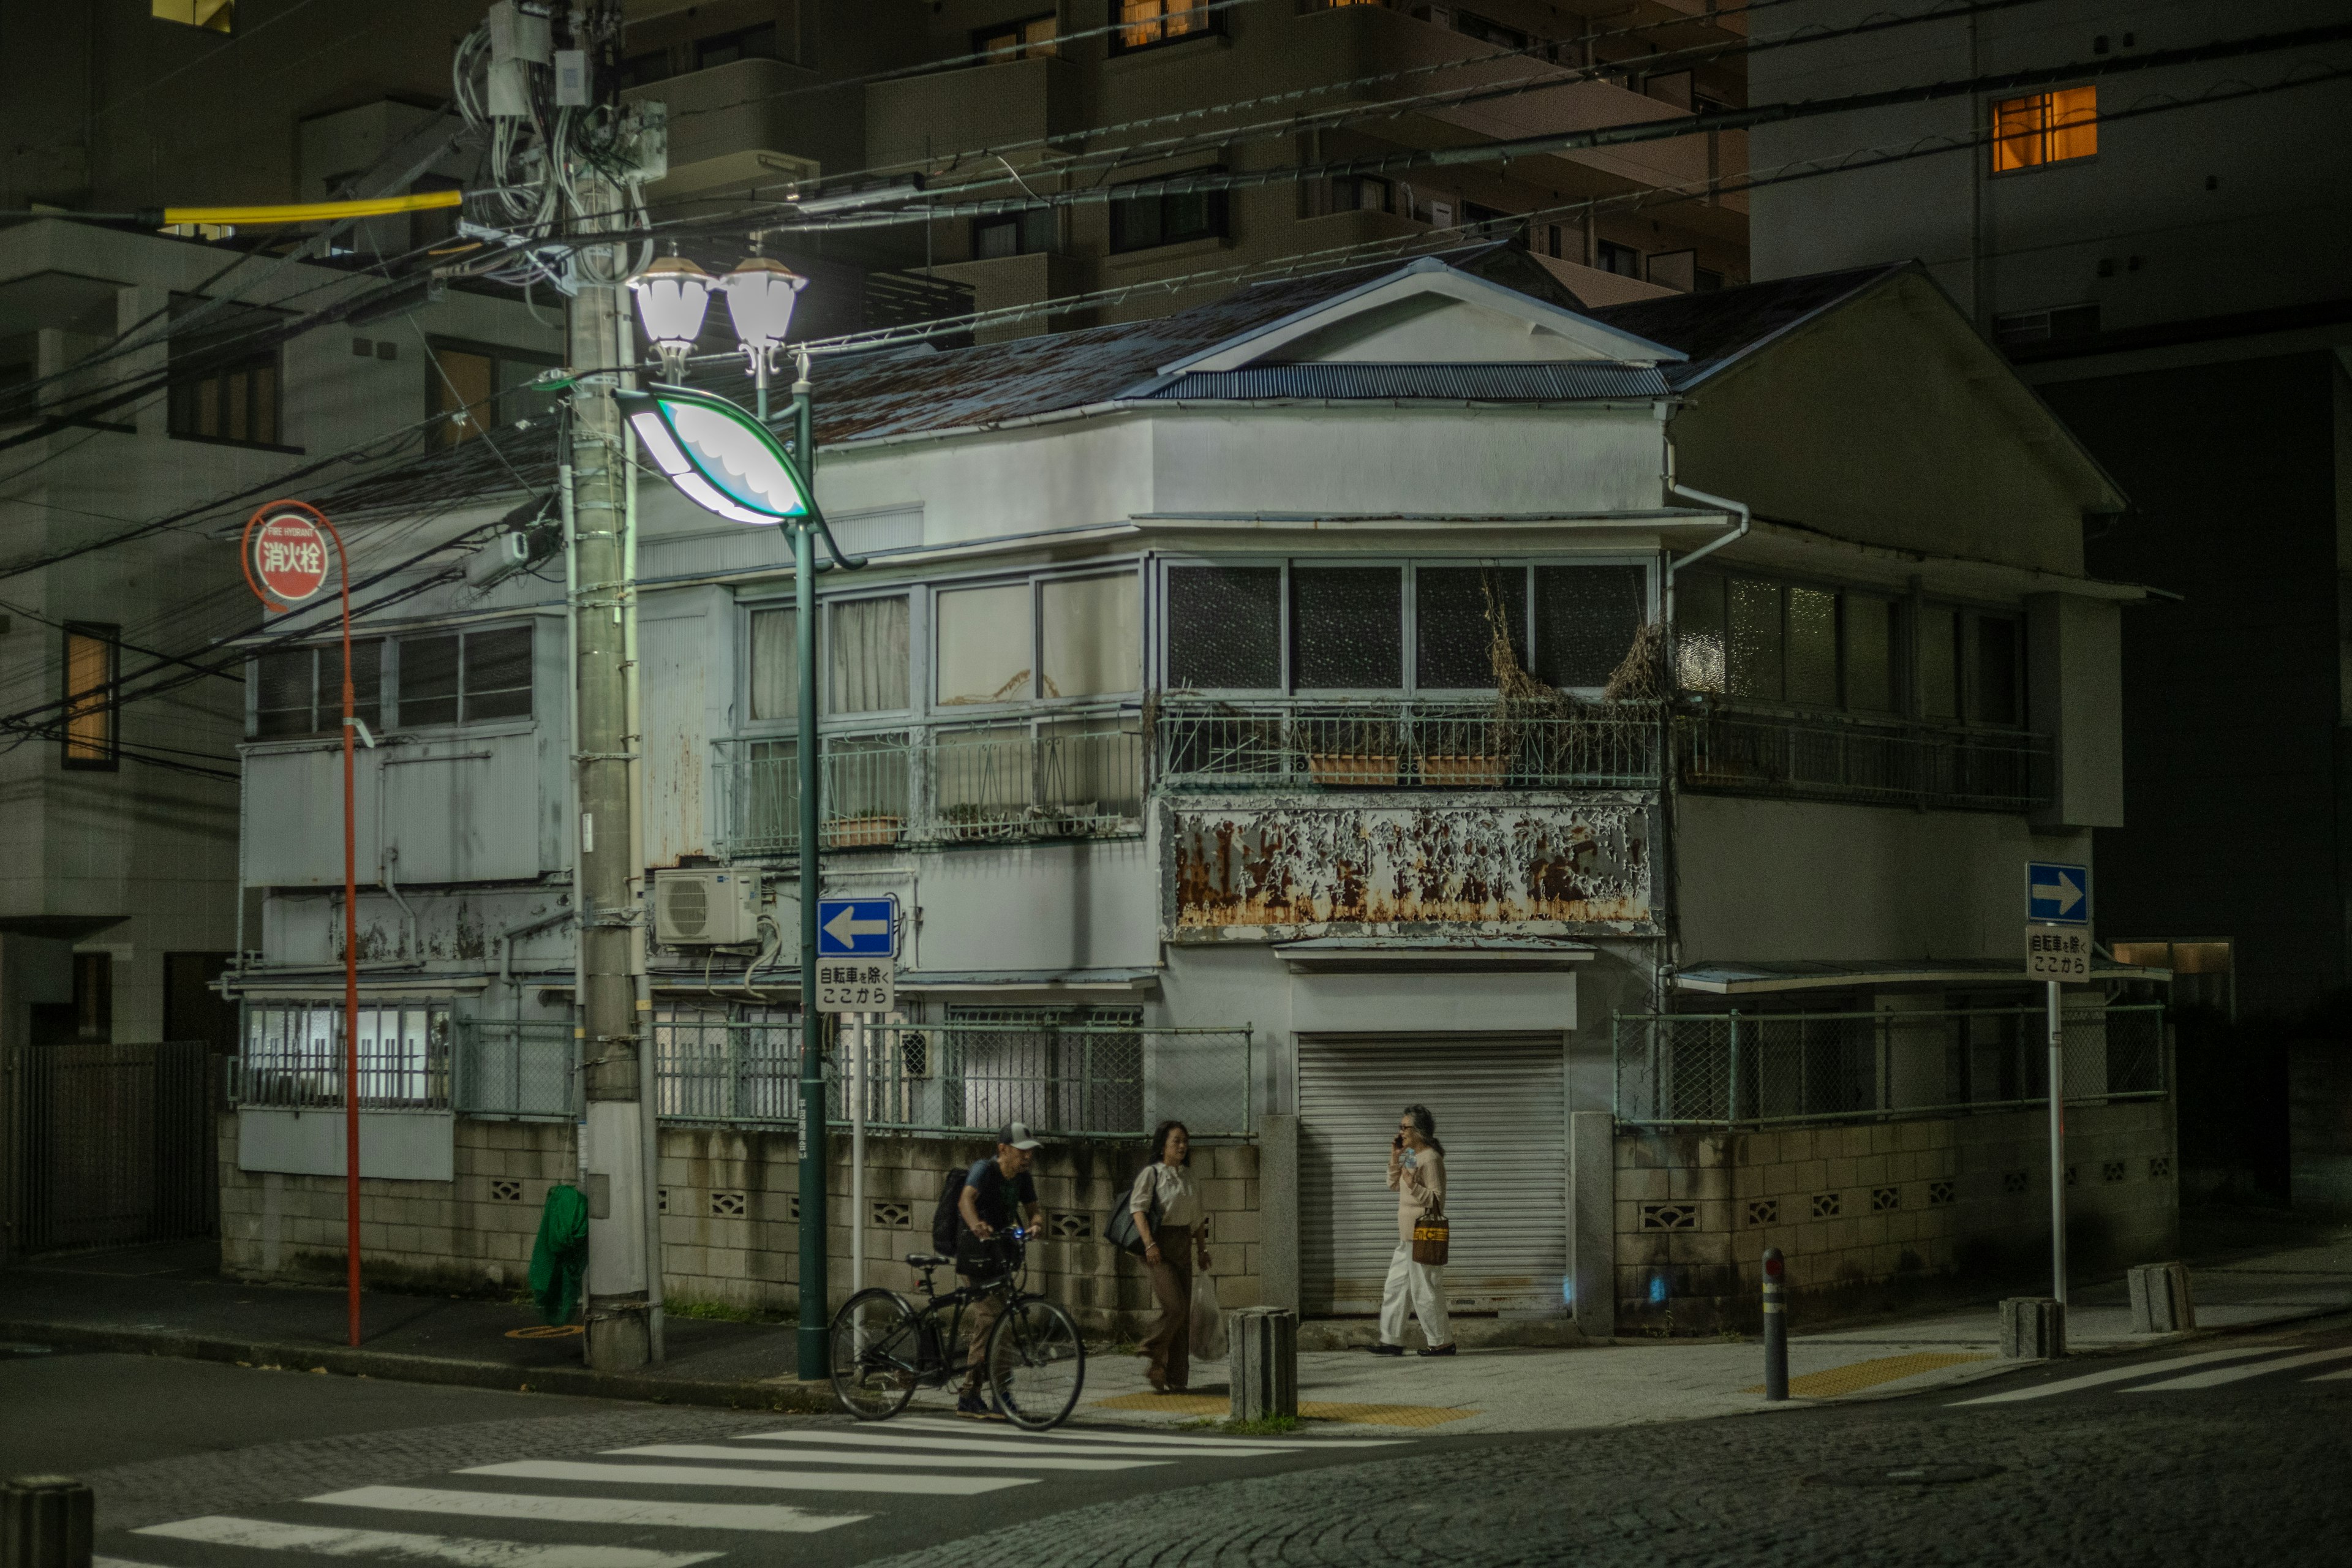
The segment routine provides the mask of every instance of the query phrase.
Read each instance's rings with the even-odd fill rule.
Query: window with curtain
[[[799,668],[795,609],[784,608],[755,611],[751,618],[750,658],[750,718],[761,721],[795,720],[798,712]]]
[[[1841,595],[1841,625],[1844,653],[1844,692],[1846,707],[1859,713],[1896,714],[1904,708],[1898,677],[1901,665],[1895,642],[1896,607],[1890,599],[1851,592]]]
[[[1046,580],[1039,585],[1041,690],[1048,699],[1136,692],[1141,685],[1139,579],[1133,571],[1108,576]]]
[[[1179,566],[1168,571],[1167,682],[1172,689],[1273,690],[1281,685],[1281,609],[1282,569],[1277,566]]]
[[[837,602],[827,606],[830,630],[830,711],[840,713],[903,710],[909,706],[908,600],[902,595],[885,598]]]
[[[280,443],[280,352],[275,339],[288,319],[287,312],[243,304],[215,303],[196,295],[173,295],[169,310],[173,320],[191,321],[171,336],[168,352],[167,430],[173,437],[273,447]]]
[[[63,764],[71,769],[111,769],[117,766],[117,687],[119,677],[119,626],[89,623],[69,623],[65,629],[65,730]]]
[[[1025,700],[1033,694],[1035,658],[1031,585],[1027,583],[943,592],[936,595],[935,658],[937,702],[940,707],[1009,702]]]
[[[2091,156],[2097,152],[2097,89],[2095,83],[2006,100],[1995,104],[1993,114],[1992,170],[1996,173],[2010,172]]]
[[[427,342],[426,413],[436,417],[427,435],[435,446],[452,446],[552,409],[554,398],[549,392],[523,390],[545,369],[558,363],[554,357],[497,346],[433,339]]]
[[[1929,605],[1920,609],[1918,645],[1920,710],[1925,719],[1948,721],[1957,720],[1962,712],[1958,679],[1962,666],[1958,645],[1960,628],[1958,614],[1953,607]]]
[[[1112,0],[1112,13],[1118,30],[1111,35],[1113,52],[1139,48],[1222,30],[1222,14],[1210,8],[1211,0]]]
[[[1864,591],[1792,584],[1708,573],[1693,573],[1677,585],[1676,635],[1678,679],[1685,690],[1711,692],[1768,703],[1892,717],[1908,711],[1908,656],[1904,650],[1904,614],[1891,596]],[[1955,612],[1930,606],[1923,625],[1922,676],[1928,718],[1951,718],[1959,711]]]

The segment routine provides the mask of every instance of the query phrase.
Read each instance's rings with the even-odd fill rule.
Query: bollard
[[[64,1476],[25,1476],[0,1482],[0,1568],[89,1568],[92,1562],[93,1494],[85,1483]]]
[[[2065,1356],[2065,1305],[2053,1298],[2011,1298],[2001,1301],[2001,1356],[2011,1359],[2053,1359]]]
[[[1763,1336],[1765,1354],[1765,1400],[1784,1402],[1788,1396],[1787,1321],[1785,1307],[1785,1258],[1779,1248],[1769,1248],[1763,1254]]]
[[[2131,1267],[2127,1274],[2134,1333],[2172,1333],[2195,1329],[2196,1316],[2188,1271],[2183,1262],[2168,1262]]]
[[[1297,1371],[1298,1315],[1283,1308],[1250,1307],[1227,1313],[1230,1415],[1234,1421],[1255,1421],[1275,1416],[1297,1417],[1298,1408]]]

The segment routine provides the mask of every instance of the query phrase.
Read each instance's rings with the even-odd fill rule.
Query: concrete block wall
[[[1832,1316],[1880,1304],[1891,1290],[1984,1290],[2047,1274],[2049,1184],[2045,1112],[2034,1110],[1866,1124],[1733,1133],[1620,1131],[1616,1141],[1616,1290],[1620,1333],[1686,1333],[1756,1326],[1762,1252],[1777,1246],[1788,1258],[1793,1312]],[[2178,1250],[2179,1187],[2170,1102],[2132,1101],[2068,1110],[2070,1272],[2076,1278],[2172,1257]]]
[[[362,1260],[371,1278],[387,1285],[462,1289],[522,1289],[548,1188],[577,1178],[571,1124],[457,1120],[453,1183],[362,1181]],[[793,1133],[715,1127],[664,1127],[659,1144],[666,1297],[673,1301],[788,1311],[798,1306],[798,1142]],[[1142,1267],[1100,1238],[1146,1155],[1139,1142],[1051,1143],[1034,1171],[1048,1237],[1030,1249],[1030,1279],[1097,1332],[1133,1332],[1150,1318],[1153,1304]],[[344,1254],[344,1200],[341,1179],[242,1172],[238,1167],[235,1114],[221,1121],[223,1269],[248,1279],[339,1277]],[[920,1277],[903,1258],[930,1249],[929,1225],[948,1172],[994,1152],[985,1141],[870,1137],[866,1144],[865,1236],[868,1284],[917,1290]],[[1227,1308],[1262,1303],[1266,1258],[1255,1143],[1196,1144],[1192,1160],[1210,1210],[1211,1274]],[[852,1229],[848,1139],[837,1136],[828,1179],[830,1295],[835,1306],[850,1293]],[[950,1289],[952,1271],[940,1269],[934,1282]]]

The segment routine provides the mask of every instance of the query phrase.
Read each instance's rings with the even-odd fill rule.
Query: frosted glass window
[[[1776,701],[1783,700],[1781,592],[1778,584],[1734,578],[1727,584],[1727,671],[1730,695]]]
[[[1028,699],[1034,688],[1034,641],[1031,616],[1032,589],[1026,583],[1003,586],[949,591],[937,595],[936,656],[938,703],[943,706],[1010,702]]]
[[[1130,573],[1112,576],[1046,581],[1040,587],[1043,694],[1049,698],[1131,692],[1140,689],[1140,626],[1139,578]]]
[[[1682,690],[1721,694],[1726,689],[1725,627],[1727,580],[1713,574],[1693,574],[1677,583],[1675,611],[1677,680]]]
[[[1566,689],[1603,687],[1628,654],[1646,617],[1646,569],[1638,565],[1595,565],[1591,566],[1546,566],[1536,568],[1534,674],[1551,686]]]
[[[1489,610],[1502,614],[1516,660],[1526,667],[1525,595],[1526,574],[1523,568],[1421,567],[1415,580],[1416,684],[1421,689],[1494,689],[1494,623]]]
[[[835,603],[830,607],[830,708],[835,712],[898,711],[908,707],[908,608],[904,596]]]
[[[1849,593],[1843,597],[1845,705],[1856,712],[1886,713],[1900,711],[1895,678],[1894,605],[1889,600]]]
[[[1923,716],[1931,719],[1952,720],[1959,715],[1957,650],[1958,617],[1955,609],[1930,605],[1921,610],[1919,634],[1920,689]]]
[[[1280,567],[1172,567],[1168,574],[1168,680],[1171,688],[1202,689],[1277,689],[1280,685],[1280,614],[1281,572]]]
[[[1786,590],[1787,603],[1786,698],[1792,703],[1826,708],[1836,706],[1838,700],[1835,596],[1832,592],[1793,585]]]
[[[1396,689],[1402,686],[1402,574],[1399,569],[1294,567],[1291,574],[1292,595],[1293,679],[1297,689]]]
[[[791,608],[755,611],[751,619],[751,718],[762,721],[793,720],[798,714],[798,655],[795,633],[796,611]]]

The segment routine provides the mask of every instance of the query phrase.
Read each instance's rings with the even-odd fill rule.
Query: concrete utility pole
[[[625,553],[626,474],[623,426],[609,373],[583,380],[574,387],[568,458],[572,494],[568,546],[573,553],[576,720],[573,761],[578,814],[580,984],[577,1022],[586,1110],[583,1155],[591,1212],[587,1289],[586,1361],[597,1370],[627,1370],[646,1364],[651,1354],[644,1134],[636,999],[629,948],[636,934],[629,907],[631,806],[624,615],[627,592]],[[627,267],[624,246],[579,257],[579,288],[568,305],[568,357],[575,373],[607,371],[625,363],[618,281]],[[583,226],[621,226],[622,195],[609,181],[591,175],[578,178]]]

